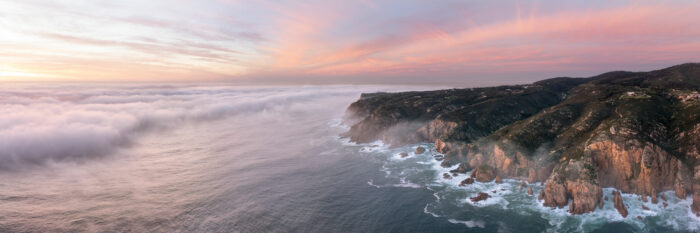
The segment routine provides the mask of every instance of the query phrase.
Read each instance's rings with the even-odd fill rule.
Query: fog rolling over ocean
[[[440,156],[429,143],[392,148],[379,142],[358,145],[338,136],[349,127],[341,122],[345,108],[364,92],[432,89],[436,87],[338,86],[242,86],[184,85],[10,84],[0,88],[0,232],[578,232],[692,232],[700,229],[687,209],[691,199],[681,200],[667,192],[669,207],[640,210],[636,195],[623,195],[632,216],[645,216],[643,221],[633,218],[622,219],[613,207],[612,200],[606,201],[604,209],[583,215],[569,215],[565,209],[552,210],[518,189],[519,181],[507,180],[502,184],[491,182],[462,187],[457,185],[468,173],[447,181],[440,177],[451,168],[442,168],[433,156]],[[474,203],[467,201],[479,191],[501,190],[486,202]],[[419,145],[429,149],[427,153],[419,155],[412,153]],[[408,151],[407,159],[398,155]]]

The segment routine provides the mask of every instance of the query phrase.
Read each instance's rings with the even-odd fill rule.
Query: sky
[[[472,84],[524,83],[546,78],[563,76],[584,77],[614,70],[646,71],[688,62],[700,62],[700,1],[682,0],[660,1],[593,0],[577,1],[488,1],[338,0],[333,1],[203,0],[125,0],[119,1],[81,0],[2,0],[0,4],[0,81],[179,82],[297,83],[304,84],[327,83]]]

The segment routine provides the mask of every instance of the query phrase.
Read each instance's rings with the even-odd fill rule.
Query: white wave
[[[413,183],[405,180],[407,179],[405,178],[400,178],[400,183],[392,185],[395,187],[399,187],[414,188],[422,188],[422,186],[418,184]]]
[[[477,227],[482,228],[486,227],[485,226],[485,223],[482,221],[471,221],[473,220],[465,221],[453,219],[449,219],[447,220],[451,223],[458,224],[463,224],[468,227],[471,228]]]
[[[374,184],[372,179],[370,179],[367,183],[367,184],[376,188],[381,188],[381,186]]]
[[[436,214],[435,213],[428,210],[428,208],[429,204],[425,204],[427,205],[424,208],[424,213],[432,215],[432,216],[437,218],[441,216]]]
[[[399,148],[390,149],[378,146],[384,144],[374,143],[372,148],[382,148],[384,151],[376,150],[377,155],[384,154],[385,161],[382,167],[388,178],[398,178],[398,182],[392,185],[396,187],[409,187],[416,188],[425,187],[433,192],[435,198],[434,203],[441,203],[442,199],[447,192],[464,192],[456,203],[466,204],[477,207],[496,206],[525,215],[539,214],[548,221],[551,226],[547,231],[555,232],[566,231],[591,231],[611,222],[625,222],[642,230],[648,222],[646,218],[656,218],[660,217],[663,221],[654,221],[658,224],[669,227],[678,231],[685,230],[695,231],[700,229],[700,219],[690,211],[689,206],[692,202],[692,198],[678,199],[672,191],[664,192],[668,205],[665,209],[660,198],[658,204],[644,203],[639,200],[639,195],[622,193],[623,201],[627,205],[629,214],[627,218],[622,218],[614,207],[611,193],[614,189],[605,187],[603,191],[608,198],[604,203],[604,208],[593,212],[579,215],[573,215],[568,212],[568,205],[562,208],[552,208],[543,206],[543,201],[537,201],[537,195],[544,189],[541,182],[529,184],[533,189],[534,195],[527,195],[526,189],[519,189],[521,180],[505,179],[503,183],[498,184],[494,181],[482,183],[478,182],[462,187],[458,186],[462,180],[469,177],[471,173],[453,175],[450,170],[456,169],[458,165],[450,167],[442,167],[441,162],[433,159],[432,155],[440,155],[433,151],[427,152],[429,156],[415,156],[412,152],[418,145],[410,145]],[[406,177],[418,175],[423,171],[432,171],[433,176],[429,180],[408,182]],[[487,193],[492,197],[480,202],[473,203],[468,198],[476,195],[479,191]],[[399,153],[407,151],[411,153],[409,158],[400,158]],[[426,204],[424,212],[438,217]],[[470,221],[460,221],[452,218],[453,223],[465,224]],[[451,179],[442,178],[445,173],[449,174]],[[432,147],[431,143],[419,145]],[[646,206],[650,210],[643,210],[642,205]],[[640,221],[637,216],[643,217]],[[436,189],[432,187],[445,187]],[[435,208],[439,205],[430,206]]]

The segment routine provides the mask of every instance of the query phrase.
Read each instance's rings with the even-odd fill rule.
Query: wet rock
[[[644,205],[642,205],[642,209],[645,210],[651,210],[649,208]]]
[[[527,194],[531,196],[533,195],[533,191],[531,185],[529,188],[528,186]]]
[[[694,171],[692,188],[693,194],[693,201],[691,205],[691,211],[697,215],[700,214],[700,164],[699,164],[695,166]]]
[[[602,189],[597,182],[595,169],[590,158],[582,158],[584,159],[568,161],[568,164],[558,165],[552,172],[552,174],[545,183],[545,194],[544,205],[551,207],[558,207],[560,208],[569,204],[569,212],[572,214],[581,214],[594,211],[597,207],[602,197]],[[572,200],[570,204],[568,200]]]
[[[444,155],[436,155],[434,156],[435,160],[439,161],[443,161],[444,159]]]
[[[604,205],[604,203],[603,199],[600,199],[599,202],[598,208],[601,209],[603,209]]]
[[[541,191],[538,196],[538,200],[543,200],[544,198],[544,191]]]
[[[401,158],[404,158],[409,156],[409,154],[405,152],[402,152],[399,154]]]
[[[483,165],[478,167],[471,173],[471,177],[480,182],[489,182],[495,179],[496,174],[494,169],[492,167],[485,165]]]
[[[502,178],[498,175],[496,175],[495,180],[496,183],[498,184],[502,184],[503,182],[502,183]]]
[[[637,219],[642,220],[643,218],[641,216],[637,216]]]
[[[424,147],[420,146],[416,148],[414,153],[417,155],[422,154],[427,150]]]
[[[497,193],[497,190],[493,190],[492,193],[495,193],[493,194]]]
[[[605,201],[608,201],[608,197],[606,195],[604,198]]]
[[[476,195],[478,196],[472,197],[470,199],[471,201],[476,203],[477,202],[485,200],[491,197],[491,196],[486,193],[482,192],[480,192]]]
[[[468,172],[471,169],[467,163],[460,163],[459,167],[456,169],[450,170],[450,172],[452,172],[464,174]]]
[[[641,196],[641,200],[644,202],[648,202],[648,200],[646,194],[642,194]]]
[[[625,218],[628,214],[627,208],[626,207],[623,202],[620,192],[616,191],[613,191],[612,195],[613,195],[614,206],[623,218]]]
[[[664,208],[665,208],[669,205],[665,202],[662,203]]]
[[[652,204],[657,204],[658,202],[658,198],[656,192],[652,192],[651,199]]]
[[[444,173],[443,176],[443,178],[448,180],[452,179],[452,176],[450,174],[446,173]]]
[[[662,193],[660,196],[663,201],[666,202],[667,200],[664,194]]]
[[[457,177],[458,175],[458,173],[451,172],[451,174],[453,177]]]
[[[470,177],[465,179],[460,182],[459,186],[463,186],[462,187],[467,185],[472,184],[474,183],[474,179]]]
[[[523,188],[526,187],[527,184],[526,183],[524,180],[522,180],[520,185],[519,188],[521,192]]]

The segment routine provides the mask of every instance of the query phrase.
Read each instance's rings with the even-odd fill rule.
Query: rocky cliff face
[[[495,176],[545,183],[545,189],[540,195],[546,206],[561,207],[568,205],[570,213],[579,214],[593,211],[601,202],[603,187],[613,187],[625,192],[650,196],[654,202],[658,192],[674,190],[681,199],[692,193],[694,200],[691,210],[700,213],[700,86],[700,64],[685,64],[651,72],[612,72],[585,79],[560,78],[547,80],[528,85],[434,91],[430,92],[384,93],[364,95],[348,108],[348,120],[354,119],[352,128],[346,135],[356,142],[367,142],[380,139],[395,146],[422,141],[435,141],[435,150],[445,154],[444,166],[461,163],[460,169],[488,171],[488,178]]]

